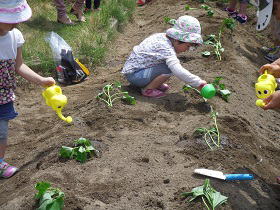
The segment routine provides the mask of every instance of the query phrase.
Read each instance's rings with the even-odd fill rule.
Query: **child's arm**
[[[191,73],[183,67],[177,57],[171,57],[166,60],[166,63],[174,75],[178,78],[192,86],[200,89],[205,85],[208,83],[199,77]]]
[[[26,65],[23,63],[22,54],[22,49],[21,47],[17,49],[16,66],[16,72],[21,76],[27,80],[33,83],[43,86],[50,86],[54,84],[55,84],[55,80],[51,77],[43,77],[39,75],[32,70]]]

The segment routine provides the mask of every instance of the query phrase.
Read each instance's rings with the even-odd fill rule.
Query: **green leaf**
[[[206,10],[206,11],[210,9],[211,7],[207,5],[202,4],[200,7],[202,9]]]
[[[128,103],[132,105],[135,105],[136,103],[136,99],[134,97],[130,96],[127,94],[126,94],[121,98],[124,100]]]
[[[185,5],[185,9],[186,11],[190,10],[194,10],[198,8],[191,8],[190,5]]]
[[[122,86],[121,82],[118,81],[114,83],[115,87],[119,88],[119,90]]]
[[[105,85],[104,88],[105,90],[110,91],[114,88],[113,87],[112,84],[107,84],[109,85]]]
[[[91,146],[92,145],[90,140],[89,140],[85,138],[82,137],[80,138],[79,139],[74,141],[75,146]]]
[[[78,150],[76,158],[75,157],[76,160],[82,162],[80,163],[84,163],[87,159],[87,155],[86,150],[84,147],[80,146]]]
[[[227,202],[228,197],[221,195],[221,193],[219,192],[215,192],[211,194],[210,193],[213,209],[214,209],[218,206],[222,204]]]
[[[38,182],[40,183],[36,183],[35,187],[39,192],[34,196],[38,199],[40,199],[46,191],[51,185],[50,183],[46,182]]]
[[[209,57],[211,54],[211,52],[209,51],[205,51],[201,53],[203,57]]]
[[[189,85],[184,85],[182,88],[183,91],[185,92],[190,90],[191,89],[193,88]]]
[[[172,19],[169,17],[165,17],[163,18],[165,23],[170,23],[168,22]]]
[[[65,146],[62,146],[59,153],[61,157],[66,158],[71,158],[72,157],[73,149],[73,148]]]
[[[194,131],[201,134],[203,134],[207,132],[207,129],[205,128],[198,128]]]
[[[232,31],[236,26],[236,21],[232,18],[226,18],[223,20],[223,24],[224,26]]]
[[[212,10],[208,10],[207,13],[208,16],[211,17],[214,15],[214,11]]]
[[[210,40],[207,40],[203,42],[205,43],[203,44],[208,45],[214,45],[214,42]]]

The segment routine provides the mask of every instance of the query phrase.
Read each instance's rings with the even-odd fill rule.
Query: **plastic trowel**
[[[254,178],[255,177],[251,174],[223,174],[223,172],[214,170],[205,169],[201,168],[202,169],[195,169],[194,172],[195,173],[211,177],[224,180],[253,180]]]

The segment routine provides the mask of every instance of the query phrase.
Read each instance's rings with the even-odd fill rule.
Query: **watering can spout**
[[[71,123],[73,121],[71,116],[65,117],[62,115],[61,110],[57,110],[56,112],[59,118],[67,122],[67,123]]]

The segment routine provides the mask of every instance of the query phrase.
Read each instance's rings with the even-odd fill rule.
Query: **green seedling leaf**
[[[224,26],[232,31],[233,31],[233,30],[236,26],[236,21],[232,18],[226,18],[223,20],[223,24]]]
[[[203,44],[208,45],[214,45],[214,42],[210,40],[207,40],[203,42],[205,43]]]
[[[202,4],[200,7],[202,9],[206,10],[206,11],[210,9],[211,7],[207,5]]]
[[[189,85],[184,85],[182,89],[185,93],[186,92],[190,90],[191,89],[193,88]]]
[[[181,194],[181,195],[185,197],[192,196],[192,198],[188,201],[190,202],[197,198],[198,197],[203,195],[203,185],[192,189],[192,191],[190,192],[185,192]]]
[[[104,95],[103,91],[102,93],[100,93],[95,97],[98,99],[99,99]]]
[[[73,148],[65,146],[61,146],[63,147],[61,148],[59,153],[61,157],[66,158],[71,158],[73,155]]]
[[[211,52],[209,51],[205,51],[201,53],[203,57],[209,57],[211,54]]]
[[[207,129],[205,128],[198,128],[194,131],[200,134],[203,134],[207,132]]]
[[[174,19],[169,18],[171,17],[164,17],[164,22],[168,24],[174,25],[176,22],[176,20]]]
[[[198,8],[191,8],[190,5],[185,5],[185,9],[186,11],[190,10],[194,10]]]
[[[35,187],[38,191],[38,192],[35,196],[37,199],[41,198],[46,191],[51,185],[50,183],[46,182],[38,182],[40,183],[36,183]]]
[[[220,48],[220,52],[224,52],[224,48]]]
[[[90,141],[91,140],[86,139],[82,137],[80,138],[79,139],[74,141],[75,146],[82,146],[86,147],[87,146],[91,146],[92,145]]]
[[[128,103],[132,105],[135,105],[136,103],[136,99],[133,97],[128,95],[128,94],[126,95],[125,95],[121,98],[124,100]]]
[[[81,145],[78,149],[77,155],[75,159],[78,161],[81,161],[79,162],[83,163],[87,160],[87,156],[86,149],[82,146]]]
[[[208,10],[207,13],[208,16],[211,17],[214,15],[214,11],[212,10]]]
[[[63,208],[64,204],[64,194],[60,189],[51,187],[50,183],[44,182],[40,182],[35,185],[35,188],[39,191],[35,196],[36,199],[39,199],[39,206],[38,210],[60,210]]]
[[[105,85],[104,89],[107,91],[111,91],[113,88],[114,87],[110,84],[106,85]]]
[[[114,83],[115,87],[119,88],[123,87],[122,86],[121,82],[118,81]]]

